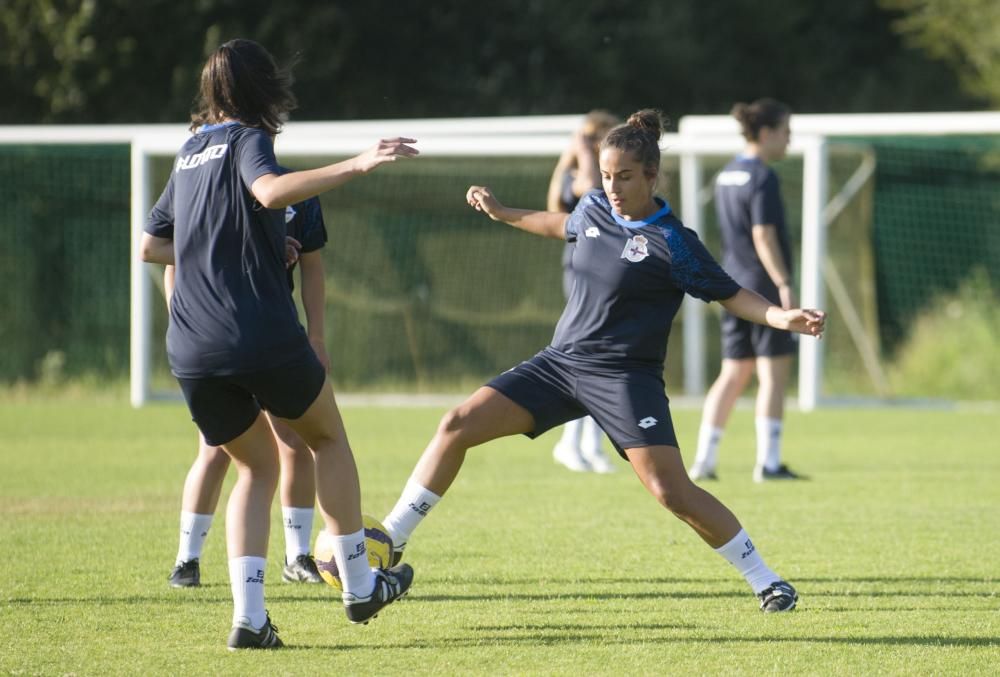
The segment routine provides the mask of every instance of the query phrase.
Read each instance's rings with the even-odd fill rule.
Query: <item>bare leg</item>
[[[435,434],[420,458],[412,474],[413,479],[427,489],[442,497],[457,475],[464,461],[466,451],[470,448],[497,438],[531,431],[534,427],[534,419],[528,411],[494,389],[487,387],[481,387],[463,403],[446,414],[442,419]]]
[[[281,505],[286,507],[313,508],[315,503],[315,484],[314,461],[312,452],[301,437],[283,420],[269,415],[269,419],[277,444],[281,471],[280,475],[279,492]]]
[[[229,467],[230,459],[223,448],[208,445],[200,434],[199,437],[199,452],[186,477],[182,497],[182,511],[206,515],[215,514],[225,476]]]
[[[362,529],[360,488],[356,465],[332,388],[327,380],[319,395],[302,417],[294,420],[283,419],[305,442],[313,452],[315,461],[315,484],[319,507],[328,531],[332,534],[343,535],[355,533]]]
[[[756,402],[756,416],[779,420],[783,418],[785,396],[791,368],[792,359],[790,355],[775,357],[758,357],[756,363],[759,386]]]
[[[702,420],[702,425],[709,425],[719,428],[724,427],[736,401],[746,388],[752,375],[754,364],[753,359],[723,359],[719,375],[707,393],[704,405]]]
[[[278,472],[277,452],[272,432],[262,412],[248,430],[223,446],[237,468],[238,476],[229,499],[226,520],[229,559],[247,556],[266,558],[270,525],[270,509],[277,482]]]
[[[658,502],[691,527],[711,547],[718,548],[731,541],[742,527],[732,512],[713,496],[692,482],[685,471],[679,450],[674,446],[656,446],[626,449],[625,452],[641,482]]]

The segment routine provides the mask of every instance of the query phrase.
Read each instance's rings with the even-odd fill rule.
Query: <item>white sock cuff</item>
[[[731,563],[735,565],[743,559],[750,553],[754,552],[754,547],[746,531],[742,528],[730,541],[715,550],[718,554]]]
[[[440,501],[441,497],[423,486],[411,477],[408,480],[404,490],[404,494],[414,496],[418,496],[432,507]]]
[[[781,430],[783,426],[783,420],[764,416],[755,416],[755,423],[757,428],[763,428],[769,431],[774,429]]]

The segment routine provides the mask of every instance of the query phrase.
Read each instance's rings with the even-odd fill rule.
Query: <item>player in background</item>
[[[716,178],[715,199],[721,233],[723,266],[738,283],[785,309],[796,307],[797,302],[792,286],[792,260],[778,177],[769,164],[784,158],[790,138],[790,109],[782,103],[764,98],[751,104],[737,103],[731,113],[738,120],[747,143],[742,153],[731,161]],[[719,375],[706,396],[695,458],[689,472],[694,480],[717,479],[718,450],[726,423],[735,403],[747,386],[756,369],[758,383],[755,410],[757,452],[753,477],[756,482],[801,478],[780,461],[785,395],[797,342],[789,331],[754,324],[723,309],[721,324],[723,358]]]
[[[285,542],[285,564],[281,577],[288,582],[323,583],[311,553],[311,539],[315,499],[314,465],[311,450],[297,434],[277,417],[266,415],[278,447],[280,470],[279,498],[281,502]],[[186,476],[182,497],[178,549],[175,566],[168,578],[169,585],[179,588],[199,586],[201,553],[216,510],[224,479],[229,467],[229,457],[222,447],[209,445],[199,433],[198,454]],[[300,292],[309,341],[325,369],[330,370],[324,340],[325,280],[321,250],[328,240],[319,199],[311,199],[285,208],[287,235],[294,244],[296,257],[288,267],[289,292],[294,290],[293,268],[299,263],[301,281]],[[174,266],[167,265],[164,272],[164,285],[168,302],[173,289]],[[164,237],[172,231],[172,224],[162,224],[161,233]],[[143,252],[144,260],[156,256],[151,252]]]
[[[233,625],[226,645],[230,649],[282,647],[265,608],[264,589],[271,503],[277,485],[278,463],[274,437],[262,410],[286,421],[314,452],[317,501],[343,582],[342,602],[349,621],[363,624],[410,588],[414,571],[404,564],[388,570],[372,570],[367,563],[357,468],[326,371],[309,342],[288,289],[285,256],[285,208],[336,187],[387,163],[418,155],[411,138],[384,139],[356,157],[314,169],[283,174],[275,158],[272,140],[295,105],[290,72],[278,68],[271,54],[250,40],[232,40],[218,47],[205,62],[190,138],[178,152],[171,176],[148,221],[144,239],[158,237],[160,224],[173,223],[173,245],[165,262],[176,266],[167,337],[167,355],[193,418],[208,445],[222,446],[237,468],[238,477],[229,498],[226,520],[230,578],[234,602]]]
[[[604,110],[593,110],[586,115],[581,126],[574,134],[570,143],[560,157],[551,177],[547,195],[547,211],[571,213],[583,195],[601,185],[601,178],[598,163],[598,154],[600,143],[612,127],[620,123],[620,119]],[[586,416],[567,422],[563,428],[563,433],[553,450],[553,459],[571,470],[581,472],[611,473],[616,470],[611,460],[602,449],[603,432],[592,417]],[[562,253],[564,298],[569,298],[573,279],[570,266],[574,244],[567,242]]]
[[[488,187],[471,186],[466,197],[470,205],[494,219],[539,236],[576,241],[572,263],[575,284],[549,347],[497,377],[444,416],[414,470],[398,502],[383,521],[401,555],[414,530],[449,488],[462,466],[468,449],[497,438],[521,433],[533,438],[555,426],[588,413],[595,418],[654,499],[683,521],[745,577],[765,612],[788,611],[796,606],[797,592],[767,566],[735,516],[719,501],[691,481],[682,463],[662,378],[668,334],[685,292],[706,301],[717,300],[731,312],[749,320],[816,336],[821,334],[826,316],[818,310],[783,309],[736,284],[712,258],[693,232],[683,227],[666,202],[654,195],[659,169],[663,121],[658,111],[642,110],[630,116],[627,123],[611,130],[601,145],[599,158],[603,189],[586,194],[571,214],[509,208],[501,204]]]

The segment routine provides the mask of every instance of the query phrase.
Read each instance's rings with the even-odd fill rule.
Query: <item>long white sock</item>
[[[766,565],[760,556],[745,530],[741,529],[733,539],[715,551],[734,566],[745,578],[755,594],[758,594],[775,582],[782,580],[779,576]]]
[[[314,509],[310,508],[283,507],[282,512],[285,537],[285,558],[287,563],[293,562],[298,556],[310,553],[311,533],[312,529]]]
[[[325,536],[333,546],[333,552],[344,593],[350,593],[358,597],[368,597],[374,588],[374,578],[373,573],[368,562],[364,529],[350,534],[338,535],[326,532]]]
[[[602,455],[602,441],[603,431],[597,423],[592,417],[588,416],[581,419],[580,450],[584,458],[592,458],[596,456]]]
[[[204,543],[213,520],[213,514],[201,514],[183,511],[180,514],[180,528],[179,545],[176,560],[177,564],[201,557]]]
[[[441,497],[425,488],[411,478],[407,483],[399,499],[394,507],[383,521],[383,523],[396,546],[404,545],[409,539],[413,531],[435,505],[440,501]]]
[[[248,625],[255,629],[260,629],[266,621],[266,614],[264,598],[264,577],[266,569],[266,558],[247,556],[229,559],[230,580],[234,604],[233,625],[241,624]]]
[[[581,445],[581,438],[583,431],[583,418],[566,422],[563,427],[563,433],[558,444],[569,447],[573,449],[579,450]]]
[[[770,471],[776,471],[781,463],[782,420],[765,417],[755,417],[757,444],[757,465],[765,468]]]
[[[718,449],[723,435],[724,429],[704,422],[700,427],[699,431],[696,455],[692,466],[707,470],[715,470],[718,460]]]

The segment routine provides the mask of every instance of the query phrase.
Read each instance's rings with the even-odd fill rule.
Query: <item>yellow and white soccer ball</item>
[[[393,553],[393,545],[392,540],[385,528],[378,520],[369,515],[363,515],[363,523],[368,562],[372,568],[388,568],[391,564]],[[321,529],[316,538],[313,554],[321,577],[330,585],[336,589],[342,591],[342,585],[333,552],[332,544],[325,531]]]

